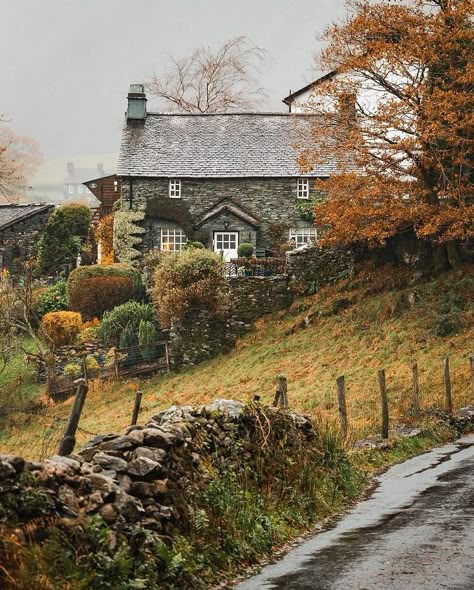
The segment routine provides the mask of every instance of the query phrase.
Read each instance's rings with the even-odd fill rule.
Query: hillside
[[[474,308],[474,275],[472,265],[429,282],[413,283],[412,275],[389,267],[360,273],[355,279],[325,288],[315,295],[297,300],[290,310],[260,320],[254,330],[239,341],[234,351],[182,373],[155,377],[145,381],[132,380],[125,382],[96,382],[91,385],[80,425],[79,444],[95,433],[118,432],[129,424],[135,392],[139,387],[144,391],[140,421],[159,410],[174,404],[195,404],[219,398],[232,398],[248,402],[257,393],[267,402],[273,399],[276,375],[283,373],[288,377],[290,407],[329,421],[337,418],[335,378],[343,373],[346,378],[349,420],[353,437],[360,437],[377,431],[379,418],[379,394],[376,370],[385,367],[392,419],[405,421],[410,404],[412,363],[417,361],[420,375],[420,395],[422,407],[443,406],[444,392],[442,358],[450,356],[453,399],[456,409],[473,402],[473,394],[469,371],[469,357],[472,353]],[[3,423],[0,436],[0,452],[19,453],[35,459],[53,452],[70,409],[70,402],[30,412],[11,414]]]

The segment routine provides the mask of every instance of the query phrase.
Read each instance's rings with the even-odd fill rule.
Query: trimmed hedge
[[[66,292],[70,309],[81,312],[86,318],[99,317],[105,312],[134,298],[140,298],[143,294],[143,288],[139,272],[134,268],[125,264],[115,264],[111,265],[103,265],[83,266],[72,271],[68,279]]]
[[[60,311],[56,312],[50,312],[44,315],[41,321],[40,326],[39,334],[48,344],[52,344],[55,348],[60,346],[73,344],[80,331],[82,323],[82,318],[80,313],[69,311]]]

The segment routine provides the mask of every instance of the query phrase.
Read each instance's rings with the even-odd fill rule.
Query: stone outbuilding
[[[13,275],[20,273],[24,262],[34,253],[40,234],[44,228],[51,213],[54,208],[52,204],[6,204],[0,206],[0,271],[6,269]]]

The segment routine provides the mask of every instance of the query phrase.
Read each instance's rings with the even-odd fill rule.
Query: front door
[[[224,260],[228,261],[234,258],[237,258],[238,238],[238,232],[214,232],[214,250],[223,256]]]

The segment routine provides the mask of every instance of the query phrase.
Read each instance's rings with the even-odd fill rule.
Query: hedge
[[[53,345],[54,348],[65,345],[73,344],[80,330],[82,323],[82,318],[80,313],[68,311],[60,311],[56,312],[50,312],[44,315],[41,321],[39,333],[40,337],[48,343]]]

